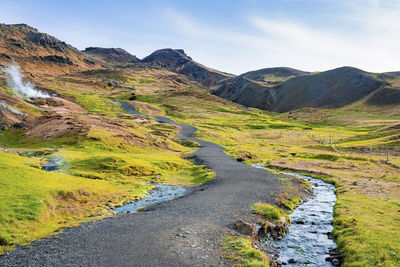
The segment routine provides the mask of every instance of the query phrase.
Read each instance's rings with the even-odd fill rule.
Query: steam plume
[[[50,97],[49,95],[41,91],[36,89],[34,84],[29,82],[24,82],[20,71],[20,67],[14,63],[13,65],[8,66],[4,68],[6,75],[7,73],[7,77],[6,81],[8,86],[11,87],[16,94],[22,97],[35,98],[46,98]]]

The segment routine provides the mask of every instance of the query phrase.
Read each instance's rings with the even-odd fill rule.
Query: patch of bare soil
[[[26,127],[28,130],[25,134],[26,137],[34,137],[46,139],[49,139],[88,132],[91,129],[101,129],[106,130],[111,133],[111,137],[116,137],[121,138],[133,145],[143,146],[145,143],[138,136],[131,132],[127,126],[122,122],[111,120],[101,116],[86,113],[83,107],[71,101],[57,97],[54,98],[40,99],[35,100],[35,104],[39,105],[44,109],[49,111],[47,115],[36,118],[29,123]]]

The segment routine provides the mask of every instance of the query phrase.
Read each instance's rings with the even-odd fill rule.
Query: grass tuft
[[[250,267],[262,267],[271,266],[268,257],[262,252],[256,248],[251,239],[237,236],[230,236],[223,239],[222,244],[226,259],[230,261],[232,265],[237,266]]]
[[[287,220],[286,221],[290,223],[290,217],[280,208],[276,206],[270,204],[264,203],[254,203],[251,208],[253,212],[263,216],[264,217],[269,220],[274,221],[281,222],[281,218],[283,217]]]

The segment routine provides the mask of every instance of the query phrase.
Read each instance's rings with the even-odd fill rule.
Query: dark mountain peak
[[[182,49],[163,48],[165,49],[160,49],[155,51],[151,54],[143,59],[142,61],[148,63],[155,63],[170,65],[171,61],[180,60],[181,64],[182,63],[193,60],[192,59],[192,58],[187,55],[183,49]]]
[[[196,62],[190,57],[187,55],[183,49],[178,49],[166,48],[155,51],[151,54],[143,59],[142,62],[155,66],[167,68],[171,71],[188,76],[189,77],[203,85],[208,87],[213,86],[220,80],[233,76],[204,66]]]
[[[110,48],[92,47],[88,47],[83,51],[84,53],[99,57],[103,60],[109,63],[136,63],[141,61],[135,56],[131,54],[125,50],[121,48]]]
[[[0,24],[0,34],[2,38],[8,45],[8,47],[12,49],[21,48],[24,50],[28,50],[32,51],[37,50],[37,46],[40,46],[46,49],[53,50],[65,53],[67,49],[72,50],[76,53],[81,53],[77,49],[54,37],[45,33],[41,33],[36,29],[25,24]]]
[[[9,30],[18,29],[20,31],[34,31],[38,32],[38,30],[37,29],[32,27],[28,25],[23,23],[19,24],[6,24],[0,23],[0,30],[4,30],[8,29]]]
[[[365,71],[354,67],[348,66],[342,66],[344,67],[340,67],[333,69],[322,72],[320,73],[329,73],[327,74],[334,73],[353,74],[356,73],[363,73],[367,74],[369,73]]]

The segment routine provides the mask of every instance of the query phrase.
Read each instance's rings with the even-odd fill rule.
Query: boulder
[[[241,233],[248,236],[253,239],[256,240],[258,240],[259,236],[258,234],[257,225],[246,222],[242,220],[238,220],[235,224],[236,230]]]
[[[261,223],[262,227],[258,230],[259,237],[264,238],[272,239],[275,240],[279,240],[283,238],[285,236],[288,229],[288,225],[286,223],[265,221]]]

